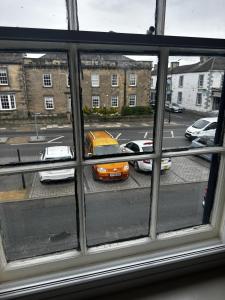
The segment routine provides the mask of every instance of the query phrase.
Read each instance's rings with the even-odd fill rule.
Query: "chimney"
[[[179,67],[179,62],[178,61],[176,62],[171,62],[171,69],[173,69],[177,67]]]

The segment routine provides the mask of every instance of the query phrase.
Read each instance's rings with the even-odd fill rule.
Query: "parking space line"
[[[173,130],[171,130],[171,134],[172,138],[174,138],[174,134]]]
[[[51,143],[55,141],[64,137],[65,136],[61,136],[57,137],[48,141],[47,143]]]
[[[116,137],[117,140],[122,134],[123,133],[119,133]]]
[[[148,132],[146,131],[144,135],[144,138],[147,138]]]

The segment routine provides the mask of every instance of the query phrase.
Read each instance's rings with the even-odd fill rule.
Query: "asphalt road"
[[[6,256],[9,261],[67,250],[71,249],[78,248],[78,244],[76,218],[76,208],[74,196],[59,197],[44,199],[33,199],[32,201],[10,202],[0,203],[1,231]],[[136,189],[85,194],[87,241],[88,246],[92,246],[110,242],[114,242],[147,236],[149,231],[150,191],[149,187]],[[192,226],[201,224],[203,211],[201,203],[204,193],[206,182],[201,183],[183,184],[179,184],[161,187],[158,214],[158,224],[157,228],[158,232],[163,232]]]

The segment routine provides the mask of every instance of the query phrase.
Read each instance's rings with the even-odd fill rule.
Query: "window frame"
[[[202,93],[197,93],[196,96],[196,106],[202,106],[202,97]],[[199,101],[200,99],[201,101],[200,100],[201,103],[199,103]],[[199,96],[201,96],[200,98],[199,100]]]
[[[100,87],[100,75],[97,73],[91,73],[91,87]],[[95,77],[97,78],[94,78]]]
[[[111,98],[111,107],[115,107],[118,108],[119,106],[119,97],[116,95],[112,95]],[[113,102],[116,98],[116,105],[113,105]]]
[[[225,218],[223,209],[225,171],[225,145],[203,149],[171,151],[162,152],[162,138],[168,62],[169,55],[182,55],[185,47],[191,53],[201,53],[203,47],[208,54],[216,53],[220,55],[225,53],[223,40],[198,39],[161,37],[156,37],[152,40],[146,35],[136,35],[136,40],[131,42],[131,36],[111,33],[97,33],[92,37],[86,32],[72,33],[53,31],[49,32],[49,37],[52,37],[51,42],[46,41],[46,31],[29,29],[24,31],[18,28],[5,32],[0,28],[1,49],[9,49],[9,45],[22,50],[26,49],[47,50],[61,49],[69,52],[69,63],[71,74],[71,94],[73,111],[74,131],[76,143],[76,160],[69,162],[56,162],[47,165],[43,163],[31,164],[19,164],[15,166],[6,166],[0,169],[0,175],[18,174],[22,172],[31,172],[44,170],[77,167],[77,188],[80,225],[80,240],[81,248],[80,252],[72,251],[9,263],[5,260],[2,246],[0,245],[2,272],[2,280],[15,280],[48,272],[58,272],[72,267],[81,270],[72,276],[69,272],[64,275],[65,282],[61,283],[66,285],[66,278],[70,282],[79,279],[82,283],[82,270],[90,275],[91,270],[87,268],[87,254],[89,263],[95,263],[95,271],[93,277],[99,275],[104,269],[104,276],[123,274],[132,270],[154,268],[160,264],[166,267],[172,262],[178,262],[225,252],[223,227]],[[124,161],[124,157],[116,157],[85,160],[82,155],[82,142],[83,136],[79,84],[79,73],[77,67],[79,51],[101,49],[101,51],[117,50],[118,43],[122,44],[123,51],[137,53],[158,53],[160,58],[159,63],[156,116],[155,127],[154,154],[134,155],[126,157],[126,161],[138,159],[154,159],[151,211],[151,237],[131,241],[108,244],[103,247],[94,247],[90,249],[85,248],[85,222],[83,222],[85,215],[83,181],[82,171],[84,166],[89,166],[100,163]],[[222,158],[220,163],[215,201],[215,205],[212,212],[211,224],[198,226],[173,232],[156,235],[156,223],[158,192],[160,176],[161,157],[167,157],[186,156],[192,154],[200,154],[203,153],[221,153]],[[47,289],[46,280],[51,286],[54,275],[45,275],[45,279],[39,279],[38,283],[43,289]],[[30,280],[28,285],[30,290],[35,289],[34,281]],[[3,286],[4,293],[10,291],[8,285]],[[21,284],[17,286],[14,291],[22,290]],[[54,281],[60,282],[60,277]],[[93,46],[94,41],[98,46]],[[38,34],[38,40],[34,39]],[[101,265],[104,260],[104,266]],[[22,45],[19,40],[23,41]]]
[[[44,73],[42,77],[43,81],[43,87],[46,88],[51,88],[53,86],[52,79],[52,74],[50,73]],[[46,82],[49,82],[49,84],[46,84]],[[49,78],[44,78],[47,76]]]
[[[55,109],[54,98],[53,96],[45,96],[44,99],[45,110],[54,110]],[[52,105],[52,107],[48,107],[48,103],[47,103],[49,100]]]
[[[100,108],[100,96],[98,95],[92,95],[92,108]],[[94,101],[98,101],[98,105],[96,105],[98,106],[94,105]]]
[[[183,94],[181,91],[178,91],[177,103],[180,104],[182,104]]]
[[[198,88],[203,88],[204,86],[204,76],[205,78],[204,74],[199,74],[198,81]]]
[[[114,87],[118,87],[119,86],[118,81],[118,74],[113,73],[111,76],[111,86]],[[113,76],[116,76],[116,82],[114,85],[115,78],[114,80]]]
[[[130,94],[129,96],[128,94],[129,105],[127,106],[132,107],[136,107],[137,105],[137,98],[136,94]],[[131,100],[134,101],[134,104],[131,105],[130,103],[131,99],[131,97],[133,97],[135,98]]]
[[[178,86],[179,88],[183,88],[184,76],[185,75],[180,75],[179,77],[179,81]]]
[[[0,111],[12,111],[17,109],[16,106],[16,101],[15,94],[10,93],[8,94],[4,93],[0,93]],[[1,98],[2,96],[5,97],[9,98],[7,99],[9,106],[9,108],[2,108],[2,100]],[[13,105],[12,104],[12,99],[13,101]],[[13,107],[11,106],[15,106]]]
[[[132,72],[133,73],[129,73],[129,86],[136,87],[137,85],[137,74]]]
[[[0,81],[0,86],[8,86],[9,84],[8,74],[8,70],[7,67],[0,67],[0,75],[1,73],[3,72],[1,70],[5,70],[6,71],[2,73],[4,73],[5,73],[6,83],[2,83],[1,80],[4,78],[1,78],[1,77],[5,77],[1,75],[0,76]]]

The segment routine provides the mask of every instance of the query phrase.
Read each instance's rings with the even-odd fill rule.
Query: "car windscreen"
[[[178,107],[179,107],[179,105],[175,103],[172,103],[173,106]]]
[[[206,125],[210,123],[209,121],[200,119],[200,120],[197,121],[191,126],[197,129],[201,129],[205,127]]]
[[[96,156],[103,155],[107,155],[120,153],[122,152],[119,146],[120,145],[114,144],[116,145],[105,145],[97,146],[94,148],[93,155],[98,155]]]
[[[44,157],[45,162],[46,161],[57,160],[69,160],[73,157],[69,156],[64,156],[66,157]]]
[[[153,150],[152,146],[144,146],[143,148],[142,146],[142,151],[145,152],[151,152]]]

